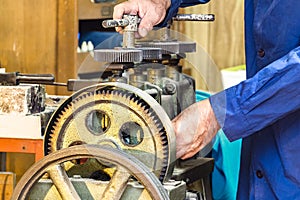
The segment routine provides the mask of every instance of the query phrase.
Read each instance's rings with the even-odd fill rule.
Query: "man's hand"
[[[171,4],[171,0],[129,0],[115,6],[114,9],[113,15],[113,19],[122,19],[123,14],[138,15],[141,19],[141,21],[138,28],[138,32],[141,37],[142,37],[146,36],[149,31],[153,29],[153,27],[163,21],[163,18],[164,20],[166,14],[166,10],[169,8]],[[117,26],[116,31],[122,33],[122,28]]]
[[[201,150],[203,148],[213,139],[220,127],[212,109],[212,108],[208,99],[201,101],[194,104],[189,107],[181,113],[174,119],[172,121],[174,128],[176,136],[176,148],[177,152],[176,157],[179,158],[186,159],[191,157]]]

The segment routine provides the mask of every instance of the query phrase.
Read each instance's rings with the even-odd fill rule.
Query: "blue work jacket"
[[[245,36],[247,80],[237,85],[211,96],[210,101],[216,116],[227,138],[232,141],[243,138],[237,199],[278,199],[291,200],[300,199],[300,0],[245,0]],[[168,13],[166,20],[176,14],[178,6],[188,6],[198,3],[204,3],[208,1],[184,0],[172,0],[172,5]]]

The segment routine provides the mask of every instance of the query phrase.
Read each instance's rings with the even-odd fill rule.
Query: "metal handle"
[[[20,83],[28,83],[45,84],[50,84],[54,83],[55,79],[53,75],[51,74],[27,74],[17,73],[17,81]]]
[[[123,19],[115,19],[105,20],[102,22],[102,26],[105,28],[123,27],[125,27],[124,31],[125,30],[132,31],[137,31],[137,27],[140,22],[141,19],[136,15],[123,15]]]
[[[122,27],[124,27],[123,38],[123,48],[134,48],[135,46],[135,38],[134,34],[138,29],[138,24],[140,20],[137,15],[123,15],[123,19],[113,20],[106,20],[102,22],[102,26],[105,28]]]
[[[214,21],[215,19],[215,18],[214,14],[177,14],[176,16],[172,18],[175,21]]]
[[[121,19],[117,20],[105,20],[102,22],[102,26],[105,28],[123,27],[125,27],[129,25],[129,21],[126,19]]]
[[[53,75],[51,74],[24,74],[16,72],[10,72],[8,73],[0,73],[0,85],[17,85],[21,83],[25,83],[44,84],[53,84],[55,79]]]

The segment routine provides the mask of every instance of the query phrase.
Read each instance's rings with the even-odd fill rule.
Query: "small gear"
[[[137,47],[135,48],[130,48],[132,49],[126,48],[110,49],[99,49],[94,51],[94,58],[96,61],[103,62],[121,63],[132,62],[140,62],[143,60],[158,60],[162,59],[162,51],[160,48],[148,47]]]
[[[162,58],[162,49],[158,48],[146,47],[136,47],[137,49],[142,50],[143,54],[143,60],[161,60]]]
[[[96,61],[103,62],[121,63],[134,62],[141,62],[143,59],[143,54],[142,50],[136,49],[122,48],[119,48],[115,49],[98,49],[94,50],[94,58]]]

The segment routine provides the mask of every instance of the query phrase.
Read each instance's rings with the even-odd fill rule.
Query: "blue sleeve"
[[[231,141],[248,136],[264,128],[282,118],[300,109],[300,47],[297,47],[288,54],[270,64],[261,70],[253,77],[221,92],[211,96],[210,101],[217,119],[226,135]]]
[[[236,199],[237,190],[238,186],[238,181],[240,165],[241,146],[242,140],[237,140],[233,142],[229,141],[222,130],[220,130],[215,137],[215,140],[213,144],[212,151],[212,156],[214,159],[214,167],[213,171],[211,175],[212,181],[212,193],[213,199],[218,200],[229,200]],[[196,90],[196,102],[206,99],[210,97],[209,93],[202,91]]]
[[[167,12],[166,16],[164,20],[164,21],[157,25],[159,27],[163,27],[167,25],[167,21],[168,23],[172,18],[173,17],[178,13],[178,8],[181,7],[186,7],[209,2],[209,0],[171,0],[171,5]]]
[[[197,4],[201,4],[209,2],[209,0],[182,0],[180,6],[181,7],[185,7],[192,6]],[[172,1],[174,0],[170,0]]]

